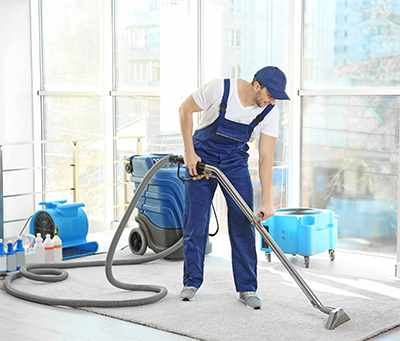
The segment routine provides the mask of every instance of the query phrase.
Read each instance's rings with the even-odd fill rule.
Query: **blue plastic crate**
[[[305,257],[305,264],[307,268],[309,264],[309,257],[318,253],[328,251],[332,261],[335,258],[334,249],[337,245],[338,237],[337,219],[332,211],[324,209],[304,208],[288,208],[275,210],[275,215],[261,223],[268,231],[271,236],[285,254],[300,255]],[[261,250],[266,252],[267,257],[270,262],[272,253],[273,251],[261,235]]]

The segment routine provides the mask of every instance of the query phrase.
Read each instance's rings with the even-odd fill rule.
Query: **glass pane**
[[[101,79],[101,50],[101,1],[93,0],[42,0],[43,73],[44,90],[87,90],[100,89]]]
[[[323,96],[305,98],[304,103],[303,138],[303,207],[329,208],[337,215],[340,247],[352,250],[362,250],[394,255],[396,250],[398,165],[400,97],[390,96]]]
[[[304,18],[304,88],[329,87],[400,87],[399,65],[400,49],[400,28],[399,24],[400,10],[400,0],[375,1],[369,0],[355,0],[351,1],[339,0],[306,0]]]
[[[101,101],[100,97],[94,97],[78,96],[74,97],[64,96],[44,96],[44,127],[46,140],[85,139],[96,139],[104,136],[104,129],[103,118],[101,114]]]
[[[101,100],[97,97],[90,97],[44,96],[44,107],[45,139],[51,142],[45,143],[45,190],[50,192],[46,194],[46,201],[67,199],[69,203],[73,202],[73,191],[74,185],[73,180],[74,168],[78,171],[76,201],[85,203],[85,209],[91,222],[90,227],[92,232],[98,229],[97,224],[105,226],[104,209],[106,204],[105,173],[105,141],[101,139],[104,135],[104,127],[101,112]],[[77,156],[77,165],[73,166],[73,156],[75,152]]]
[[[184,1],[126,0],[115,0],[115,51],[116,69],[115,73],[116,85],[116,90],[132,89],[145,90],[155,94],[160,92],[164,95],[173,96],[174,99],[187,93],[186,87],[189,87],[189,91],[195,87],[197,82],[197,40],[192,38],[197,36],[197,17],[195,0]]]
[[[290,83],[290,59],[289,51],[290,9],[290,1],[286,0],[258,1],[219,1],[202,1],[202,79],[203,83],[219,78],[237,77],[251,82],[256,71],[261,68],[268,65],[276,66],[283,70],[288,78],[288,87]],[[287,199],[288,133],[288,125],[289,105],[284,101],[277,101],[280,112],[279,133],[276,147],[274,171],[274,188],[275,208],[286,207]],[[251,143],[249,164],[254,190],[254,206],[256,210],[260,204],[261,196],[260,182],[258,176],[258,141]],[[214,203],[216,208],[221,231],[226,231],[226,203],[221,191],[217,190]]]
[[[197,17],[195,0],[173,2],[117,0],[115,4],[115,40],[116,54],[115,86],[116,90],[128,90],[133,91],[133,98],[121,99],[116,106],[117,117],[116,122],[116,129],[120,130],[127,124],[132,126],[128,129],[136,129],[141,122],[133,122],[141,117],[146,128],[139,133],[145,135],[143,151],[167,150],[175,147],[169,143],[180,131],[179,127],[178,110],[181,103],[195,88],[197,83],[197,53],[196,30],[196,23]],[[134,91],[139,92],[136,96]]]
[[[137,141],[136,137],[140,137],[143,153],[160,151],[182,153],[183,147],[180,133],[178,111],[180,105],[189,94],[197,87],[197,40],[192,38],[197,36],[197,4],[196,0],[182,1],[171,1],[115,0],[115,90],[120,91],[131,91],[132,95],[128,97],[119,96],[115,98],[115,124],[117,137],[131,136],[131,139],[116,140],[117,165],[116,165],[117,183],[123,183],[125,178],[124,161],[127,157],[136,154]],[[117,185],[117,219],[121,218],[124,211],[125,196],[127,189],[125,185]],[[128,190],[129,198],[133,193]]]

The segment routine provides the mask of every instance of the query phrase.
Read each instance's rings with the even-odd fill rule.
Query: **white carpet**
[[[387,283],[349,276],[332,276],[319,270],[297,268],[300,273],[324,305],[332,307],[341,307],[352,319],[334,330],[324,329],[328,316],[312,306],[281,264],[261,262],[259,266],[259,295],[263,302],[263,309],[254,311],[247,308],[240,302],[234,289],[230,261],[214,252],[206,257],[205,281],[195,300],[191,302],[183,302],[178,299],[182,284],[182,262],[161,260],[149,264],[114,267],[114,273],[117,279],[125,282],[139,284],[153,284],[166,286],[170,293],[162,301],[147,306],[124,308],[85,308],[84,310],[188,336],[202,340],[216,340],[220,341],[247,340],[324,340],[341,341],[364,340],[400,324],[400,282]],[[36,294],[47,293],[51,298],[60,295],[66,298],[99,298],[106,299],[144,297],[146,293],[125,292],[111,286],[105,278],[104,268],[69,269],[70,276],[66,281],[58,283],[43,283],[20,279],[14,282],[15,288]],[[134,257],[129,251],[118,252],[118,258]]]

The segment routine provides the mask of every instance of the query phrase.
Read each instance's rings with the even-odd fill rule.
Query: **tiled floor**
[[[97,341],[108,341],[112,340],[125,341],[147,341],[152,340],[175,341],[189,341],[193,339],[102,316],[71,308],[46,306],[28,302],[15,298],[4,291],[0,289],[0,341],[40,340]],[[356,269],[368,278],[382,278],[400,283],[400,279],[394,278],[394,270],[395,258],[379,257],[343,252],[338,252],[333,270],[338,273],[352,273]],[[394,329],[370,339],[374,341],[400,341],[400,326]],[[223,250],[228,244],[224,235],[221,234],[212,239],[214,249],[221,253],[229,254],[229,250]],[[94,236],[92,235],[88,237],[100,241],[100,251],[107,251],[108,243],[112,237],[112,231],[108,233]],[[310,266],[317,268],[324,265],[328,255],[321,255],[312,256]],[[290,258],[295,265],[303,266],[302,257]],[[119,248],[126,246],[126,232],[121,239]],[[260,250],[260,262],[266,262],[264,254]],[[276,261],[273,254],[272,261]]]

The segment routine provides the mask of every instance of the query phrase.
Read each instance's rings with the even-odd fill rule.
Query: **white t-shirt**
[[[198,130],[206,127],[213,123],[219,115],[219,109],[224,90],[224,79],[215,79],[197,90],[193,94],[194,100],[199,107],[204,110],[201,120],[197,128]],[[230,89],[227,106],[227,110],[225,114],[225,118],[232,121],[244,124],[250,124],[264,109],[256,105],[244,107],[240,101],[238,93],[237,79],[230,79]],[[269,136],[278,137],[279,127],[278,128],[279,118],[279,108],[275,105],[273,109],[269,112],[262,122],[259,123],[254,129],[251,137],[250,142],[254,140],[261,132]]]

